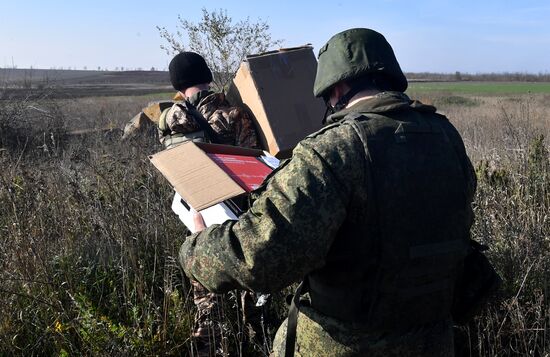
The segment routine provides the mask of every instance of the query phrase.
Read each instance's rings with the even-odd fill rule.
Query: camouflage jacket
[[[365,193],[372,184],[368,169],[368,154],[358,133],[349,125],[338,125],[338,121],[349,112],[374,113],[389,120],[400,111],[406,115],[406,108],[420,105],[409,100],[404,94],[386,92],[357,103],[350,109],[338,113],[329,119],[334,123],[301,141],[294,150],[292,158],[281,165],[252,196],[253,204],[238,220],[212,226],[187,238],[180,250],[179,261],[188,276],[197,280],[211,291],[222,292],[238,287],[261,292],[277,291],[293,283],[320,272],[329,277],[328,281],[338,288],[341,278],[348,278],[330,271],[333,267],[344,272],[371,259],[372,253],[369,249],[369,242],[375,238],[360,234],[360,246],[348,247],[355,231],[368,231],[369,224],[373,224],[364,208],[374,203]],[[303,306],[299,315],[296,348],[296,355],[311,356],[354,356],[358,355],[387,356],[448,356],[453,354],[452,326],[450,316],[428,324],[417,325],[406,323],[394,332],[377,332],[364,328],[361,323],[346,321],[324,314],[315,308],[315,301],[311,300],[311,307]],[[468,187],[459,187],[460,191],[467,192],[466,205],[470,205],[476,181],[464,151],[461,159],[467,172]],[[275,356],[284,353],[285,322],[274,341]],[[468,231],[471,223],[471,207],[466,207],[465,221],[463,231]],[[337,256],[343,248],[355,255],[354,262]],[[399,228],[399,216],[388,222]],[[447,121],[446,127],[454,129]],[[425,117],[421,112],[414,115]],[[460,146],[462,142],[456,132]]]
[[[223,93],[216,93],[209,91],[201,91],[189,98],[189,102],[201,113],[218,136],[222,144],[254,148],[258,148],[259,144],[255,128],[250,113],[243,108],[232,106],[227,102]],[[180,103],[176,103],[169,109],[162,113],[159,123],[159,138],[162,144],[166,147],[188,140],[205,140],[205,135],[202,131],[200,126],[189,112],[187,108],[188,102],[186,101]]]

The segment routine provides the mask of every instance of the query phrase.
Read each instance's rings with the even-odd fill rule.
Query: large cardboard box
[[[225,145],[201,143],[190,141],[150,156],[150,160],[169,182],[176,191],[172,204],[172,209],[179,216],[181,221],[193,232],[193,215],[195,211],[202,213],[207,226],[216,223],[222,223],[229,219],[236,219],[241,212],[240,207],[230,199],[249,193],[259,185],[263,180],[278,164],[277,159],[260,150],[249,149]]]
[[[245,105],[252,111],[263,147],[271,154],[279,158],[286,158],[291,156],[292,150],[301,139],[321,128],[322,117],[325,112],[325,106],[322,100],[314,97],[313,88],[317,66],[317,62],[311,46],[304,46],[249,56],[242,63],[227,94],[229,101],[237,105]]]

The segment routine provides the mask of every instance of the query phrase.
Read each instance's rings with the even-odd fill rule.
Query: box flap
[[[263,150],[247,148],[235,146],[221,144],[217,144],[198,142],[193,143],[206,153],[230,154],[231,155],[256,156],[260,156],[264,154]]]
[[[235,182],[215,163],[210,159],[202,149],[206,144],[201,144],[201,148],[195,143],[190,141],[169,149],[165,150],[154,155],[150,156],[150,160],[183,198],[187,202],[196,210],[198,211],[228,199],[239,195],[246,192]]]
[[[246,56],[246,59],[262,56],[276,54],[282,52],[286,52],[298,50],[309,49],[313,50],[313,46],[310,44],[306,44],[306,45],[291,47],[285,48],[281,48],[277,50],[273,50],[256,54],[251,54]]]

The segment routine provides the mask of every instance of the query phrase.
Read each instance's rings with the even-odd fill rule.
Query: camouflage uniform
[[[459,135],[446,118],[435,113],[435,108],[411,101],[406,95],[396,92],[384,92],[357,103],[329,117],[330,125],[303,140],[294,150],[292,159],[284,162],[252,196],[253,204],[238,220],[212,226],[187,238],[180,249],[179,260],[187,275],[203,284],[208,290],[221,293],[241,286],[252,291],[273,292],[306,278],[311,288],[299,313],[295,354],[303,356],[452,356],[453,340],[449,301],[452,297],[453,271],[460,269],[473,217],[471,207],[475,186],[475,176]],[[284,354],[285,322],[274,341],[274,356]],[[405,247],[386,245],[385,238],[402,240]],[[364,113],[368,118],[349,119],[339,123],[345,115]],[[425,245],[426,236],[437,241]],[[415,149],[415,155],[407,156],[409,148]],[[419,286],[407,286],[412,280]],[[441,278],[440,273],[450,274]]]
[[[224,317],[222,305],[222,295],[211,293],[206,288],[196,281],[191,280],[193,291],[193,301],[197,309],[193,336],[197,344],[197,349],[196,354],[198,357],[220,355],[226,355],[227,351],[223,351],[222,345],[223,333],[222,334]]]
[[[130,139],[138,133],[147,131],[150,126],[156,124],[159,129],[159,140],[167,148],[187,140],[205,141],[205,136],[200,127],[186,109],[187,104],[180,96],[176,96],[173,101],[161,101],[151,103],[127,123],[124,129],[123,140]],[[223,93],[216,93],[209,91],[201,91],[189,98],[189,102],[202,114],[219,137],[222,144],[253,148],[259,148],[259,142],[250,112],[243,108],[232,106],[228,103]]]
[[[209,91],[201,91],[189,98],[189,102],[201,113],[211,127],[216,133],[222,144],[232,145],[253,148],[259,147],[256,131],[249,112],[239,107],[233,107],[226,101],[224,93],[216,93]],[[217,354],[223,354],[227,352],[221,350],[223,335],[222,331],[224,320],[221,295],[211,293],[196,281],[192,281],[194,301],[197,311],[194,336],[198,343],[198,356],[207,356]],[[162,113],[159,120],[159,140],[167,149],[188,140],[207,141],[205,134],[187,109],[188,101],[177,103]],[[247,317],[247,313],[254,308],[247,304],[247,311],[243,311],[243,319]],[[244,302],[247,293],[243,292],[241,297]]]
[[[216,93],[209,91],[201,91],[192,96],[189,101],[204,117],[208,122],[211,127],[217,134],[222,144],[253,148],[259,148],[258,139],[250,113],[243,108],[231,106],[226,100],[224,93]],[[173,105],[166,113],[162,115],[159,124],[159,135],[161,143],[166,147],[168,147],[187,140],[199,140],[204,141],[205,136],[200,127],[187,110],[187,102]]]
[[[138,114],[129,121],[124,130],[123,140],[130,139],[138,133],[147,131],[150,126],[156,124],[158,129],[160,141],[166,149],[188,140],[207,141],[203,132],[190,113],[185,110],[187,103],[177,94],[173,101],[163,101],[151,103]],[[254,148],[259,148],[259,143],[250,113],[243,108],[231,106],[227,101],[223,93],[216,93],[209,91],[201,91],[189,98],[189,102],[202,114],[219,137],[223,144]],[[223,319],[222,295],[211,293],[196,281],[191,281],[193,288],[193,299],[197,309],[193,336],[198,342],[198,349],[194,355],[207,356],[223,353],[220,348],[223,336],[221,332]],[[255,322],[255,317],[258,313],[251,294],[244,291],[241,295],[243,310],[243,322],[246,327]]]

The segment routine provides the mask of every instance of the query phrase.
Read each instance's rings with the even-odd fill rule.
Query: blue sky
[[[159,46],[164,40],[160,38],[156,26],[163,26],[175,33],[178,15],[192,21],[199,21],[202,7],[212,10],[223,8],[236,20],[248,17],[252,20],[260,18],[270,24],[273,37],[284,40],[286,48],[311,42],[317,51],[333,34],[351,27],[368,27],[383,33],[392,45],[403,69],[410,72],[515,72],[550,73],[550,2],[545,0],[486,0],[470,1],[425,0],[409,1],[400,0],[326,1],[233,1],[109,0],[82,1],[52,0],[48,1],[28,0],[0,0],[0,68],[16,65],[20,68],[85,67],[89,69],[122,67],[129,68],[166,68],[170,58]]]

